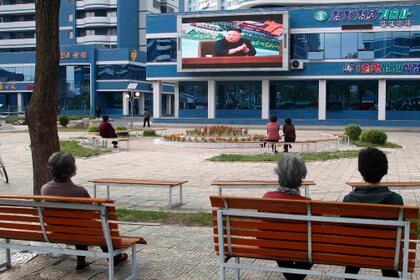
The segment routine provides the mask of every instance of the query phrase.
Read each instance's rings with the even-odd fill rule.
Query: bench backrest
[[[346,184],[352,187],[379,187],[377,186],[386,187],[408,187],[406,188],[415,187],[420,187],[420,181],[406,181],[408,182],[400,181],[397,181],[393,182],[380,182],[376,184],[372,185],[371,183],[365,182],[346,182]]]
[[[122,245],[115,213],[116,210],[112,200],[102,199],[76,198],[40,196],[16,196],[0,195],[0,238],[15,240],[41,241],[55,243],[78,244],[95,245],[104,246],[111,245],[115,248],[119,248]],[[107,244],[107,234],[112,241],[112,244]]]
[[[219,254],[219,241],[223,235],[223,254],[227,256],[234,256],[278,260],[291,260],[323,264],[350,265],[363,267],[393,269],[397,266],[399,270],[403,270],[404,245],[415,251],[407,250],[405,271],[414,271],[416,243],[403,242],[405,234],[410,235],[410,239],[417,239],[417,234],[404,231],[404,225],[412,230],[417,230],[418,207],[395,206],[353,203],[309,201],[211,196],[210,198],[213,209],[214,235],[215,250]],[[399,227],[389,225],[399,223]]]

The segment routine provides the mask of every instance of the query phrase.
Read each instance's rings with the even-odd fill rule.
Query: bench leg
[[[306,186],[304,188],[304,196],[309,198],[309,188],[310,187]]]
[[[96,198],[97,191],[96,188],[96,184],[93,185],[94,193],[94,198]]]
[[[180,199],[179,197],[180,201],[180,205],[181,204],[183,203],[182,194],[182,184],[179,186],[180,190]]]
[[[220,197],[222,194],[222,187],[220,186],[218,186],[218,193]]]
[[[170,186],[169,189],[169,208],[172,208],[172,186]]]
[[[132,265],[131,270],[131,277],[133,280],[136,275],[136,245],[135,243],[132,247],[132,254],[131,267]]]
[[[11,268],[11,250],[9,249],[5,249],[6,257],[6,266],[7,268]],[[7,242],[5,243],[10,243],[10,240],[8,239],[4,240]]]
[[[109,185],[105,186],[107,187],[107,199],[110,199],[110,186]]]
[[[234,274],[234,278],[235,280],[239,280],[240,278],[240,269],[238,268],[236,268]],[[234,260],[235,264],[239,264],[240,262],[240,261],[239,257],[235,257]]]
[[[114,256],[111,255],[113,254],[109,254],[108,260],[109,272],[109,280],[113,280],[114,278]]]

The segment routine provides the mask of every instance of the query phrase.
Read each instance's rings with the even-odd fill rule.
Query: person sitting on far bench
[[[99,126],[99,133],[102,138],[117,138],[117,136],[114,129],[112,125],[109,121],[109,116],[107,115],[103,115],[102,119],[103,119]],[[114,148],[118,148],[118,142],[116,141],[112,141]]]
[[[279,185],[276,190],[267,192],[262,198],[282,199],[310,200],[311,199],[300,195],[300,190],[299,188],[302,184],[302,180],[307,176],[307,169],[304,161],[302,157],[296,154],[285,154],[278,162],[277,167],[275,170],[278,176]],[[313,266],[310,263],[278,260],[277,263],[279,267],[282,267],[298,269],[309,269]],[[288,273],[282,273],[287,280],[303,280],[307,275]]]
[[[48,160],[48,168],[51,173],[53,180],[43,185],[41,189],[41,195],[48,196],[82,197],[89,198],[91,197],[84,187],[77,185],[72,182],[71,178],[76,175],[76,170],[75,159],[72,154],[60,151],[53,154]],[[77,261],[76,270],[83,270],[89,266],[85,259],[85,256],[77,256]],[[128,256],[125,252],[114,256],[114,264],[116,265],[127,260]],[[88,245],[76,245],[76,250],[88,250]],[[108,252],[108,248],[106,246],[102,246],[101,248],[103,252]]]
[[[284,121],[285,121],[285,125],[283,126],[284,140],[286,142],[295,142],[296,140],[296,133],[294,125],[293,126],[291,118],[285,118]],[[289,144],[285,144],[284,147],[284,152],[286,152],[287,153],[289,148],[291,148],[293,147]]]
[[[388,161],[386,155],[381,150],[374,148],[368,148],[360,150],[358,157],[358,169],[364,180],[372,185],[371,187],[361,187],[355,188],[352,192],[345,196],[343,202],[356,202],[363,203],[388,204],[403,205],[403,201],[402,196],[394,192],[390,191],[388,187],[380,187],[382,186],[375,187],[375,184],[379,183],[388,170]],[[399,278],[398,271],[382,269],[382,275],[385,277],[394,277]],[[359,274],[360,267],[346,266],[345,273]],[[349,280],[354,278],[345,278]]]
[[[281,138],[280,134],[279,136],[280,127],[278,123],[277,122],[277,116],[275,115],[271,115],[269,119],[270,119],[270,123],[267,124],[267,136],[266,138],[261,140],[261,141],[274,142],[278,142]],[[276,145],[273,144],[272,146],[273,152],[277,153]],[[263,147],[265,147],[265,143],[263,144]]]

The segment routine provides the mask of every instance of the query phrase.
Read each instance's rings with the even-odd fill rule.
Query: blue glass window
[[[61,112],[67,114],[90,115],[90,66],[61,66],[60,69],[60,94],[59,99],[60,103],[59,107]]]
[[[410,41],[409,32],[393,32],[393,57],[400,58],[402,58],[409,57],[410,47]]]
[[[416,32],[410,32],[410,39],[411,39],[409,55],[411,57],[420,58],[420,31]]]
[[[308,34],[308,59],[322,59],[324,56],[324,34]]]
[[[306,34],[295,34],[297,35],[292,35],[292,40],[291,40],[293,47],[293,58],[300,59],[307,59],[308,57],[308,51],[307,53],[308,45],[308,35]]]
[[[358,52],[357,35],[359,34],[355,33],[343,33],[341,37],[342,37],[341,44],[341,58],[357,58]]]
[[[19,81],[34,81],[35,71],[35,67],[33,66],[25,66],[23,67],[4,67],[0,68],[0,82]]]
[[[358,34],[358,50],[361,51],[370,51],[374,50],[375,34],[376,33],[368,32],[363,32]]]
[[[219,118],[261,118],[261,81],[247,81],[245,82],[217,82],[216,91],[217,89],[216,102],[216,116]]]
[[[375,35],[374,49],[375,51],[375,58],[392,58],[392,32],[376,32]]]
[[[145,68],[140,66],[134,65],[129,65],[98,65],[97,72],[97,80],[116,80],[120,79],[141,80],[145,80]]]
[[[179,82],[179,117],[200,118],[208,118],[208,82]]]
[[[341,34],[337,33],[327,33],[329,34],[325,34],[325,51],[324,58],[327,59],[333,59],[340,58],[341,56],[341,50],[340,52],[341,46]]]
[[[290,118],[311,119],[309,118],[316,119],[318,115],[318,81],[272,81],[270,84],[270,114],[274,114],[281,118],[290,117]]]
[[[172,62],[176,61],[177,57],[177,43],[176,38],[170,38],[166,39],[147,39],[147,62]]]
[[[374,80],[358,81],[339,80],[335,81],[327,81],[327,118],[332,119],[377,119],[378,87],[378,81]]]
[[[398,119],[404,120],[408,119],[419,120],[420,118],[420,83],[416,81],[410,80],[388,80],[387,85],[386,118],[395,120]]]

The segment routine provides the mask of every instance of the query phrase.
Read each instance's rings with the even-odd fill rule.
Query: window
[[[358,48],[357,33],[344,33],[342,34],[341,47],[341,58],[357,58],[358,54]]]
[[[72,0],[69,0],[67,1],[69,5],[70,4],[74,1]]]
[[[308,34],[308,59],[323,59],[324,57],[324,34]]]
[[[74,18],[73,14],[68,14],[68,22],[73,22]]]
[[[416,120],[420,119],[420,85],[418,82],[410,80],[387,80],[387,93],[386,106],[387,114],[386,112],[387,119],[412,119]]]
[[[177,58],[177,43],[175,38],[168,39],[147,39],[147,62],[175,62]]]
[[[113,36],[117,35],[117,29],[116,28],[112,28],[107,30],[107,35],[109,36]]]
[[[324,58],[327,59],[336,59],[341,58],[341,53],[340,48],[341,50],[341,34],[337,33],[328,33],[330,34],[325,34],[325,47]]]
[[[87,37],[88,36],[94,36],[95,34],[95,30],[93,29],[87,29],[85,33]]]
[[[74,34],[73,31],[69,31],[68,36],[69,39],[73,39],[74,38]]]
[[[207,118],[208,114],[207,110],[208,104],[208,95],[207,82],[179,82],[179,117],[190,117]]]
[[[153,0],[153,7],[156,9],[160,9],[161,5],[161,3],[159,1],[155,0]]]

